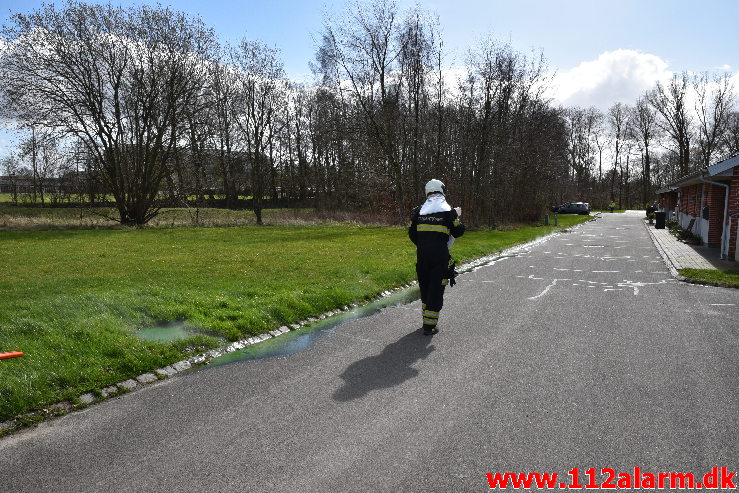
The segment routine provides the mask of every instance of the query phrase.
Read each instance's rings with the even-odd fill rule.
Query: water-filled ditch
[[[400,290],[380,299],[318,321],[310,325],[244,348],[221,356],[212,360],[211,365],[219,365],[232,363],[238,361],[259,359],[286,356],[304,350],[323,338],[329,336],[335,327],[352,320],[373,315],[386,308],[408,304],[420,298],[420,292],[417,286]]]

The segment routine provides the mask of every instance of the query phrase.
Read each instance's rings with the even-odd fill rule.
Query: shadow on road
[[[334,400],[344,402],[363,397],[373,390],[392,387],[400,384],[418,375],[419,371],[411,366],[417,361],[425,358],[434,350],[434,346],[430,345],[433,337],[424,336],[419,329],[386,346],[382,353],[354,362],[340,375],[344,382],[342,387],[337,390],[333,395]]]

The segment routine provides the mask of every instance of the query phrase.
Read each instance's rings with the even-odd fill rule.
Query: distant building
[[[0,193],[12,193],[14,192],[20,194],[29,193],[33,193],[33,182],[30,176],[0,176]]]

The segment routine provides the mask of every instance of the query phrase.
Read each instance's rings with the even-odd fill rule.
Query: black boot
[[[423,324],[423,328],[422,326],[424,336],[425,335],[433,335],[439,332],[438,328],[434,325],[427,324]]]

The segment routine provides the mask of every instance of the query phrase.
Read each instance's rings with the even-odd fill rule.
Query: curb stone
[[[53,404],[49,407],[49,411],[67,411],[71,410],[74,406],[74,404],[69,401],[65,400],[60,402]]]
[[[162,377],[166,378],[175,374],[176,374],[176,372],[171,366],[167,366],[167,367],[157,369],[155,372]]]
[[[119,393],[119,391],[118,387],[114,385],[115,386],[104,387],[106,388],[101,389],[101,394],[103,398],[107,398],[117,394]]]
[[[79,396],[79,400],[84,404],[92,404],[96,399],[94,394],[90,393],[86,393]]]
[[[137,381],[142,384],[150,383],[158,380],[158,378],[152,373],[146,373],[136,377]]]
[[[180,372],[184,371],[191,368],[191,364],[187,360],[183,360],[173,364],[172,367],[175,371]]]
[[[14,420],[9,420],[4,422],[0,422],[0,432],[8,430],[12,430],[16,428],[18,423]]]
[[[117,384],[119,388],[127,390],[132,390],[138,386],[138,384],[135,380],[131,379],[129,379],[124,381]]]

